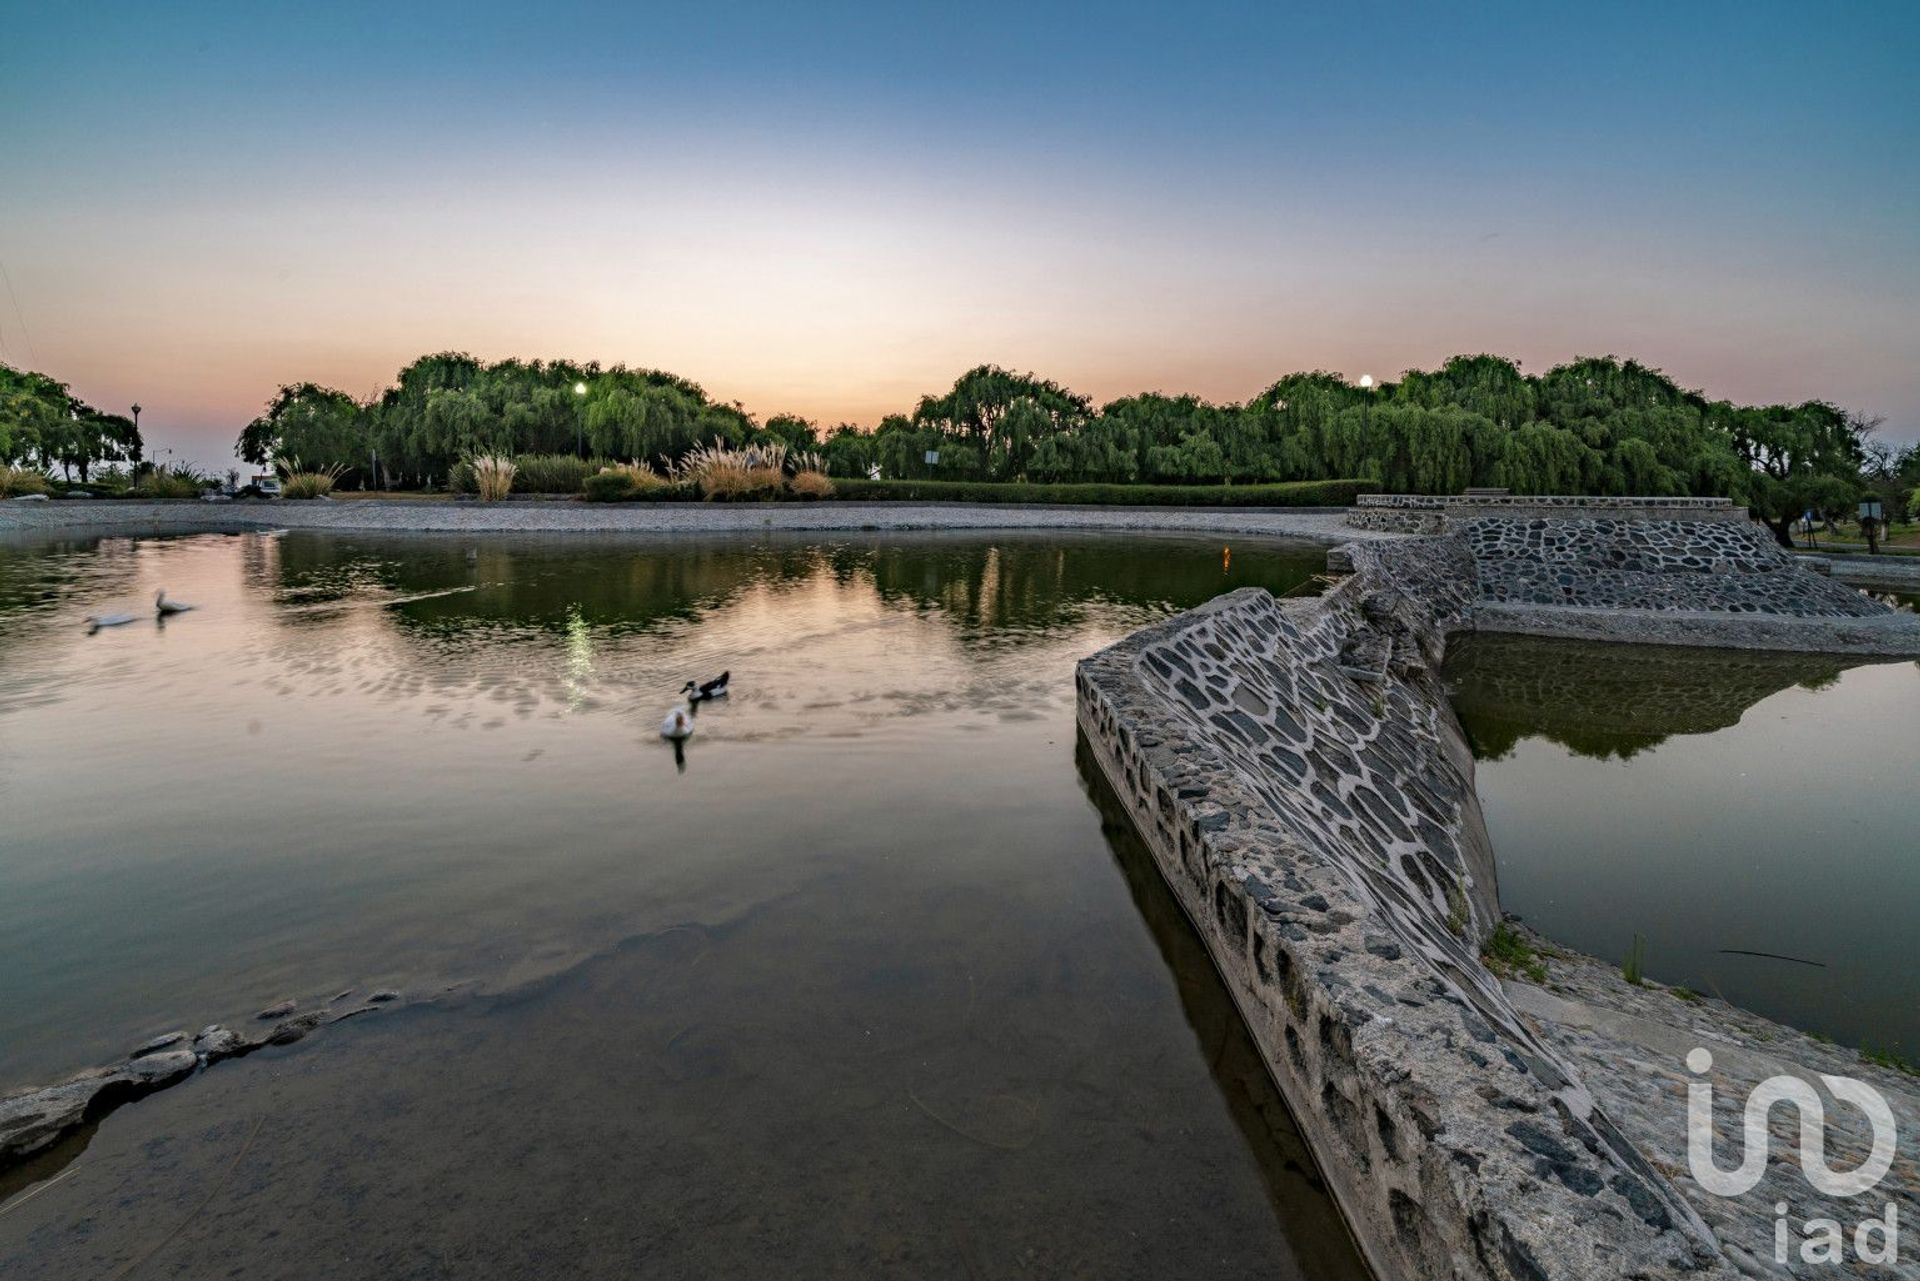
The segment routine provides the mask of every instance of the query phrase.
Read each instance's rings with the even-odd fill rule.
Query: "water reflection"
[[[172,1267],[196,1275],[245,1259],[271,1275],[342,1274],[375,1253],[401,1270],[480,1256],[501,1272],[629,1275],[641,1257],[667,1275],[734,1275],[775,1265],[811,1275],[1167,1275],[1199,1260],[1224,1275],[1356,1276],[1357,1267],[1218,984],[1137,858],[1111,844],[1074,761],[1073,662],[1147,621],[1249,581],[1288,590],[1322,566],[1318,549],[1247,543],[1225,560],[1213,539],[493,540],[248,535],[0,547],[0,803],[9,817],[0,888],[0,1082],[28,1082],[117,1055],[157,1031],[247,1019],[268,1001],[387,986],[443,999],[228,1065],[107,1118],[63,1179],[7,1218],[0,1266],[8,1276],[110,1274],[178,1222],[178,1206],[219,1181],[260,1115],[271,1117],[230,1189],[173,1247]],[[83,636],[81,614],[162,586],[202,607],[170,624]],[[733,696],[706,707],[679,763],[656,729],[685,679],[728,669]],[[380,1195],[340,1195],[342,1169]]]
[[[1559,744],[1579,756],[1627,760],[1678,735],[1705,734],[1737,724],[1748,709],[1776,692],[1796,686],[1814,691],[1831,685],[1846,667],[1859,664],[1829,656],[1600,644],[1489,634],[1461,636],[1449,649],[1445,673],[1454,706],[1478,759],[1503,760],[1525,738],[1540,737]]]
[[[1846,1043],[1920,1056],[1920,979],[1907,956],[1913,910],[1920,902],[1920,862],[1914,861],[1911,764],[1920,717],[1920,663],[1852,664],[1837,659],[1475,636],[1450,655],[1447,675],[1478,759],[1477,782],[1497,855],[1502,904],[1563,943],[1611,960],[1624,957],[1636,934],[1645,937],[1648,976],[1707,993]]]
[[[988,796],[1017,844],[1081,809],[1069,766],[1073,661],[1152,618],[1249,582],[1288,591],[1323,566],[1318,548],[1249,542],[1223,567],[1217,541],[1086,536],[660,539],[250,535],[0,542],[0,800],[10,811],[10,847],[0,855],[0,955],[13,981],[0,990],[0,1081],[26,1081],[115,1054],[130,1035],[249,1012],[243,1002],[358,983],[525,979],[615,939],[709,908],[759,900],[808,875],[877,855],[909,831],[941,857],[973,857]],[[656,729],[686,677],[733,669],[735,696],[708,712],[678,758]],[[147,620],[87,638],[79,618],[161,587],[202,606],[162,630]],[[1000,795],[980,784],[982,753],[1010,772]]]

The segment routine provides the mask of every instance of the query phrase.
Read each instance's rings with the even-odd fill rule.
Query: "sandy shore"
[[[513,501],[496,504],[424,500],[254,501],[223,503],[99,500],[19,501],[0,502],[0,531],[142,532],[157,533],[266,528],[358,531],[656,533],[748,532],[765,530],[836,531],[1067,529],[1209,532],[1299,538],[1328,543],[1399,536],[1348,527],[1344,508],[1203,508],[822,502],[813,504],[593,504],[569,501]]]

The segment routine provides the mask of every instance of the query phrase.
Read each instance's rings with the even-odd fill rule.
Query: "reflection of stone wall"
[[[1462,538],[1348,546],[1352,576],[1318,600],[1280,602],[1260,592],[1238,592],[1140,633],[1080,664],[1079,719],[1090,746],[1209,948],[1378,1276],[1481,1278],[1726,1275],[1698,1218],[1594,1106],[1573,1070],[1525,1027],[1477,957],[1477,943],[1499,918],[1489,851],[1472,788],[1471,761],[1435,671],[1449,629],[1465,624],[1473,603],[1473,563]]]

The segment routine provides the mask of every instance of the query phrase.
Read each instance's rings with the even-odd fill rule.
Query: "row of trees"
[[[1469,486],[1505,486],[1517,492],[1731,496],[1755,509],[1784,539],[1790,522],[1806,510],[1839,515],[1867,492],[1879,493],[1895,515],[1920,480],[1920,450],[1896,451],[1871,439],[1874,424],[1824,402],[1758,407],[1711,400],[1632,360],[1586,358],[1531,376],[1503,357],[1465,356],[1367,388],[1325,372],[1289,374],[1243,404],[1214,404],[1191,395],[1139,394],[1100,405],[1050,380],[984,365],[871,430],[844,423],[825,432],[801,417],[780,414],[762,421],[670,373],[558,361],[483,361],[455,352],[423,357],[401,370],[395,386],[368,400],[312,383],[285,386],[239,437],[236,453],[254,463],[293,458],[304,466],[339,468],[344,485],[441,485],[456,462],[477,452],[644,459],[662,467],[700,443],[740,445],[775,439],[795,449],[819,449],[833,475],[1040,481],[1233,483],[1371,477],[1389,491],[1451,493]],[[136,458],[142,445],[130,421],[90,409],[52,379],[0,366],[0,457],[85,476],[94,463]]]
[[[88,480],[92,469],[99,464],[138,463],[144,449],[133,419],[97,410],[71,394],[68,386],[46,375],[0,364],[0,465],[25,465],[43,472],[58,470],[68,479]]]

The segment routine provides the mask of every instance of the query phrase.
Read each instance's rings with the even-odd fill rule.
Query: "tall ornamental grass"
[[[512,488],[516,470],[515,463],[509,458],[498,455],[480,455],[469,460],[478,496],[483,502],[495,502],[505,499]]]

